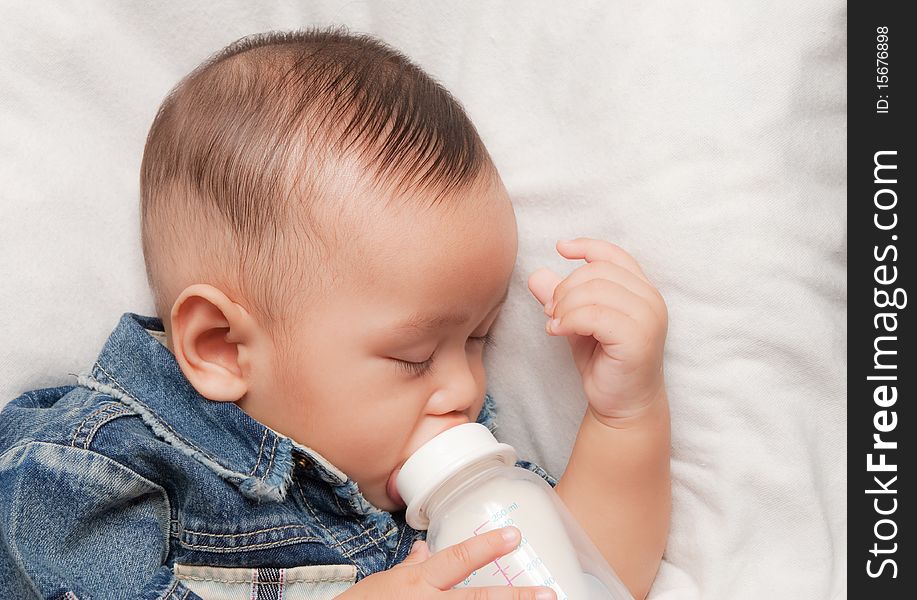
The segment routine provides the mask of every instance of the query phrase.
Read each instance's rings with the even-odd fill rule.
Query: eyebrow
[[[465,323],[470,317],[467,313],[451,313],[436,315],[431,314],[415,313],[403,321],[393,327],[392,332],[425,332],[449,325],[453,325]],[[491,312],[504,304],[508,297],[509,290],[510,286],[508,285],[502,297],[494,307]]]

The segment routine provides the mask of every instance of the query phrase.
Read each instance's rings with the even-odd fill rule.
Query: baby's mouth
[[[396,485],[396,479],[401,470],[402,466],[409,460],[407,458],[403,460],[394,468],[387,481],[386,490],[388,497],[400,508],[406,508],[406,504],[399,492]],[[428,432],[429,437],[426,437],[424,443],[428,442],[441,433],[456,426],[471,422],[466,418],[460,418],[458,419],[453,419],[439,426],[436,431]],[[420,446],[413,448],[415,452]]]

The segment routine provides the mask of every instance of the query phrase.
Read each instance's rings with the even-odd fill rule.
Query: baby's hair
[[[210,282],[234,300],[245,299],[247,308],[275,335],[289,316],[284,311],[294,298],[320,293],[337,272],[344,246],[356,246],[354,221],[369,221],[361,198],[348,197],[346,201],[355,211],[345,211],[337,175],[349,166],[370,178],[372,189],[394,194],[425,190],[431,205],[497,172],[479,136],[459,102],[447,90],[397,50],[370,35],[352,34],[343,26],[257,34],[239,39],[205,61],[180,81],[160,105],[146,140],[141,169],[141,224],[144,259],[157,313],[168,326],[171,304],[186,285]]]

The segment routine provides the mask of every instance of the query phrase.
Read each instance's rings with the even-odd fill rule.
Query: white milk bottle
[[[406,520],[415,529],[428,530],[426,540],[431,553],[491,530],[512,524],[522,532],[522,541],[514,551],[477,570],[455,587],[514,586],[543,586],[553,588],[559,600],[633,600],[631,595],[550,485],[535,473],[515,466],[516,452],[512,446],[498,442],[485,425],[468,423],[448,429],[421,446],[404,464],[396,477],[396,487],[407,505]]]

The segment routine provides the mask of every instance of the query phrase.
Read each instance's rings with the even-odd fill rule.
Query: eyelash
[[[425,361],[419,363],[395,359],[400,366],[409,373],[416,376],[421,376],[427,374],[430,370],[435,356],[435,352]],[[468,340],[473,340],[484,345],[486,347],[491,347],[496,345],[491,332],[488,333],[480,337],[472,337]]]

